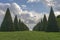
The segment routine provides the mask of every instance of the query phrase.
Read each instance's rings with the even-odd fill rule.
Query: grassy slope
[[[24,32],[0,32],[0,40],[60,40],[60,33],[58,32],[59,33],[53,32],[55,33],[50,32],[52,33],[42,32],[30,32],[26,31]]]

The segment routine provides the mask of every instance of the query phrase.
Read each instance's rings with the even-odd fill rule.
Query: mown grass
[[[0,32],[0,40],[60,40],[60,32],[39,32],[31,31],[33,32],[29,31],[23,31],[21,32]]]

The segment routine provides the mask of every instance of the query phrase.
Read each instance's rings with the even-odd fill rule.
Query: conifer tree
[[[58,32],[59,30],[57,23],[56,18],[54,14],[53,8],[51,6],[50,14],[48,20],[48,24],[46,30],[48,32]]]
[[[40,26],[41,23],[39,22],[33,29],[33,31],[40,31],[41,27],[40,28],[41,24]]]
[[[43,22],[42,32],[43,31],[45,31],[47,26],[47,22],[46,15],[44,15]]]
[[[19,31],[19,25],[17,16],[16,14],[14,21],[14,23],[15,31]]]
[[[57,18],[60,18],[60,15],[58,15]]]
[[[20,32],[22,28],[21,27],[21,20],[19,18],[19,30]]]
[[[20,24],[19,22],[20,27],[20,31],[28,31],[29,29],[22,21]]]
[[[41,18],[41,24],[40,22],[41,29],[39,30],[44,31],[42,30],[43,26],[43,22]]]
[[[10,11],[8,7],[5,15],[5,16],[1,25],[1,31],[14,31],[13,23],[10,12]]]

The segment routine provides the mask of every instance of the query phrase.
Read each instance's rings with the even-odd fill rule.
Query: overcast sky
[[[2,22],[7,8],[9,8],[13,19],[14,19],[14,16],[17,15],[19,19],[20,18],[26,25],[27,23],[27,25],[31,30],[35,24],[41,20],[42,17],[43,19],[43,15],[46,14],[47,19],[50,11],[50,7],[52,6],[55,14],[56,16],[59,15],[60,15],[60,0],[0,0],[0,25]]]

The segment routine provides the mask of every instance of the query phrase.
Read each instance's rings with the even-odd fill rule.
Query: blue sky
[[[45,14],[47,19],[48,19],[50,10],[51,5],[52,6],[56,17],[57,16],[60,15],[60,0],[0,0],[0,24],[1,24],[5,14],[7,8],[9,8],[13,19],[14,19],[15,15],[17,15],[19,19],[20,18],[31,30],[33,27],[34,26],[42,19],[43,19],[44,14]]]
[[[30,3],[26,2],[29,0],[0,0],[0,2],[5,3],[11,3],[15,2],[19,5],[26,5],[26,8],[25,9],[21,8],[24,10],[33,11],[40,12],[38,13],[43,12],[48,12],[48,7],[44,4],[42,3],[44,2],[34,2]]]
[[[60,3],[60,0],[0,0],[0,3],[14,3],[14,2],[17,3],[19,6],[21,6],[22,10],[34,11],[39,13],[46,12],[46,13],[49,13],[50,10],[50,7],[52,3],[52,6],[54,8],[54,10],[58,10],[58,9],[60,10],[58,7],[60,6],[56,7],[56,5],[58,5]],[[25,5],[26,7],[23,8],[21,5]],[[55,5],[53,6],[53,5]],[[50,4],[51,3],[51,4]]]

